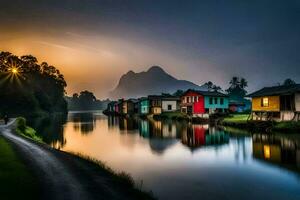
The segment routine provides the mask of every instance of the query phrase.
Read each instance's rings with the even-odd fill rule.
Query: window
[[[196,97],[196,102],[199,102],[199,96]]]
[[[187,97],[187,103],[190,103],[190,97]]]
[[[220,98],[220,104],[223,105],[224,103],[224,99],[222,98]]]
[[[218,99],[216,98],[214,98],[214,103],[217,104],[218,104]]]
[[[168,105],[168,110],[172,110],[172,105]]]
[[[269,105],[269,98],[265,97],[261,99],[261,106],[264,107],[268,107]]]
[[[213,104],[213,98],[210,97],[209,100],[209,104]]]

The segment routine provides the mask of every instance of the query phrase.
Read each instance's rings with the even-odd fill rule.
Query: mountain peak
[[[159,66],[152,66],[146,71],[136,73],[130,70],[125,74],[121,77],[117,86],[110,94],[112,98],[134,98],[144,96],[164,93],[168,93],[172,94],[178,90],[184,90],[191,89],[204,90],[204,88],[193,83],[188,81],[183,80],[179,80],[174,77],[163,70],[163,68]]]
[[[165,71],[159,66],[153,66],[149,68],[147,72],[164,72],[165,74]]]

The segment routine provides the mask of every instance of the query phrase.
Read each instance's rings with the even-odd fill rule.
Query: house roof
[[[185,92],[184,93],[182,96],[184,96],[187,94],[185,93],[191,92],[195,92],[201,95],[206,96],[221,97],[228,97],[228,95],[222,93],[217,91],[203,91],[188,89],[190,90],[188,90]]]
[[[148,99],[154,99],[169,100],[180,100],[180,98],[176,96],[170,95],[150,95],[149,94]]]
[[[296,92],[300,92],[300,84],[294,84],[296,85],[292,85],[286,86],[285,85],[279,86],[269,87],[265,87],[259,90],[248,95],[246,96],[251,97],[269,96],[282,95],[287,95],[292,94]]]

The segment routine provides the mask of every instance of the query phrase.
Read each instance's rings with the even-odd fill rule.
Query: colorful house
[[[205,91],[187,90],[181,97],[181,112],[186,113],[193,116],[194,117],[201,117],[205,118],[209,117],[209,114],[211,114],[219,112],[226,112],[228,109],[228,96],[222,93],[218,92]]]
[[[247,99],[237,100],[233,100],[229,99],[229,111],[235,113],[240,113],[245,112],[251,110],[251,101]]]
[[[148,97],[150,108],[150,113],[153,114],[161,114],[162,112],[162,96],[160,95],[152,95],[148,96]]]
[[[252,106],[251,119],[258,120],[266,120],[287,121],[291,120],[300,121],[300,84],[296,84],[294,85],[282,86],[266,87],[253,93],[248,95],[248,96],[252,98]]]
[[[107,107],[107,111],[110,113],[115,113],[115,106],[117,102],[115,101],[111,101],[113,102],[108,103]]]
[[[145,115],[149,114],[150,110],[150,106],[149,99],[147,97],[143,97],[139,99],[139,112],[140,114]]]
[[[180,110],[180,106],[179,108],[180,102],[180,98],[175,96],[162,96],[162,112],[172,112]]]
[[[138,102],[138,100],[134,99],[130,99],[126,100],[123,100],[122,103],[122,114],[127,115],[131,115],[137,113],[137,108],[136,106]]]

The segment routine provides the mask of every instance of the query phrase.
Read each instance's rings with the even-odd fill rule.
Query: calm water
[[[65,151],[78,152],[101,160],[114,169],[130,173],[141,187],[147,190],[152,190],[159,199],[295,199],[300,200],[300,136],[294,135],[282,135],[250,134],[240,131],[217,128],[206,125],[195,125],[187,123],[165,121],[165,122],[107,117],[100,112],[70,113],[66,121],[59,118],[47,119],[30,122],[41,133],[46,141],[53,146]]]

